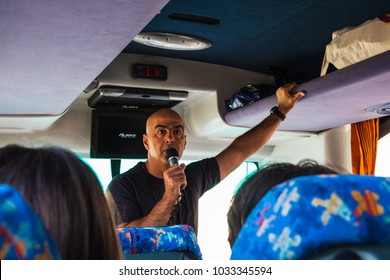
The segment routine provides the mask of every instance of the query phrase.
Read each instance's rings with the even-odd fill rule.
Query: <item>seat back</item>
[[[115,228],[119,237],[125,259],[202,259],[202,257],[195,233],[192,227],[185,225],[177,225],[171,226],[129,228]]]
[[[311,257],[310,259],[325,260],[390,260],[390,244],[378,245],[367,245],[361,244],[363,245],[347,246],[339,246],[335,248],[324,251]]]
[[[56,248],[47,231],[41,219],[17,190],[10,186],[1,184],[0,187],[0,259],[26,260],[41,259],[59,259],[59,255]]]
[[[366,259],[390,259],[390,255],[387,250],[390,245],[390,178],[356,175],[316,175],[300,177],[290,180],[274,187],[261,199],[249,216],[233,245],[231,259]]]

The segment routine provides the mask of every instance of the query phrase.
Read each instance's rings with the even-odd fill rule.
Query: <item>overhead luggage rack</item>
[[[293,92],[304,91],[306,94],[299,102],[297,106],[288,115],[286,121],[283,122],[278,129],[286,131],[299,131],[316,132],[366,120],[386,116],[390,99],[389,91],[390,85],[390,50],[349,66],[330,73],[326,75],[298,85]],[[224,119],[228,125],[247,127],[252,127],[256,125],[259,119],[265,118],[269,114],[269,110],[277,103],[276,96],[271,96],[235,110],[224,114]],[[329,116],[338,116],[336,119]]]

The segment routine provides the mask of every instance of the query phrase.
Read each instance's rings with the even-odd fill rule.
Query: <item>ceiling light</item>
[[[176,34],[170,33],[150,32],[145,33],[140,33],[132,40],[138,43],[153,47],[172,50],[200,50],[208,48],[212,45],[210,42],[202,39]]]

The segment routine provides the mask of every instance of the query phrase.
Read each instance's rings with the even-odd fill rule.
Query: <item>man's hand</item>
[[[164,178],[165,192],[162,198],[173,203],[173,205],[177,203],[179,198],[180,198],[181,194],[180,190],[185,188],[187,185],[186,176],[184,172],[185,168],[185,164],[181,164],[180,166],[176,164],[164,171],[163,176]]]
[[[299,92],[293,95],[291,94],[290,93],[294,87],[298,85],[294,82],[293,82],[280,87],[276,92],[277,97],[278,99],[279,107],[279,111],[283,113],[285,115],[294,107],[298,100],[302,98],[305,95],[304,92]]]

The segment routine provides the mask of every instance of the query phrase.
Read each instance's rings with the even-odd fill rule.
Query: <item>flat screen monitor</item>
[[[143,144],[143,135],[145,132],[145,127],[146,121],[152,112],[138,111],[120,111],[98,110],[92,110],[91,133],[91,137],[90,154],[91,158],[129,159],[147,159],[147,152]]]

